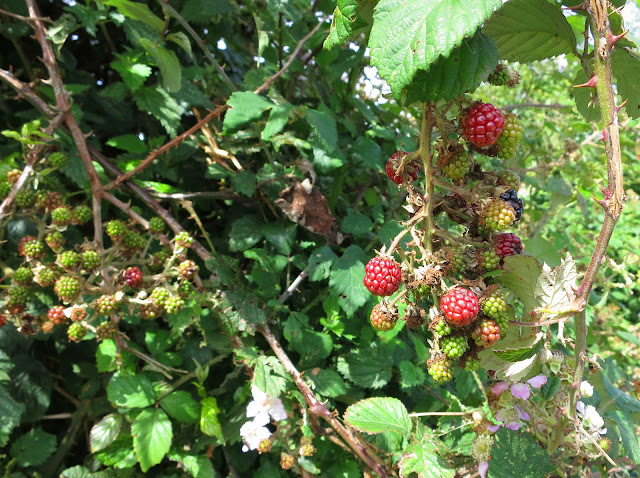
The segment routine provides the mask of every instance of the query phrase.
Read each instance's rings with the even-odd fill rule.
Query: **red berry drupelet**
[[[136,266],[128,267],[123,273],[123,278],[125,282],[129,287],[134,288],[140,288],[143,284],[143,275],[141,270]]]
[[[472,337],[477,345],[483,347],[489,347],[499,340],[501,336],[500,333],[501,332],[500,328],[494,320],[484,319],[477,326],[472,333]]]
[[[516,234],[510,233],[504,233],[496,235],[494,243],[494,249],[500,258],[503,259],[508,256],[512,255],[521,254],[523,250],[523,246],[520,238]]]
[[[491,104],[486,104],[480,103],[471,109],[467,117],[464,127],[464,134],[470,142],[479,147],[489,146],[496,142],[503,130],[505,120],[500,110],[495,107]]]
[[[49,320],[55,324],[60,324],[67,321],[66,317],[64,313],[65,307],[63,306],[53,306],[48,312],[47,316]]]
[[[416,161],[412,161],[404,165],[402,174],[396,174],[397,169],[399,168],[404,159],[409,153],[399,150],[394,153],[389,159],[386,164],[386,173],[390,180],[396,184],[401,185],[404,181],[411,182],[418,180],[418,173],[420,169],[420,164]]]
[[[471,291],[462,287],[458,287],[448,291],[441,299],[440,307],[448,323],[457,327],[462,327],[468,325],[476,319],[479,308],[477,296]]]
[[[393,314],[391,311],[387,310],[383,307],[382,303],[378,303],[372,310],[370,316],[371,325],[377,330],[384,331],[388,331],[393,329],[397,323],[398,317],[397,313]]]
[[[185,260],[179,264],[177,268],[180,275],[184,280],[192,280],[195,275],[199,269],[198,265],[192,260]]]
[[[372,294],[380,296],[387,296],[391,295],[398,290],[402,280],[402,273],[399,265],[392,258],[374,257],[369,261],[365,267],[365,276],[363,280],[363,284]]]

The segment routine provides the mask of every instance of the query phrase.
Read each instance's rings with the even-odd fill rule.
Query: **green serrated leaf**
[[[195,478],[213,478],[220,475],[214,474],[213,464],[209,457],[205,455],[199,455],[195,456],[187,453],[172,452],[168,455],[170,460],[178,462],[188,473]]]
[[[182,77],[182,69],[179,61],[176,55],[173,51],[158,45],[146,39],[141,39],[140,42],[143,47],[154,59],[156,64],[160,70],[163,86],[166,91],[172,93],[176,92],[181,89]]]
[[[147,153],[148,149],[143,140],[141,140],[139,136],[131,134],[127,134],[123,135],[117,136],[108,140],[106,144],[113,147],[129,152],[137,154],[142,154]]]
[[[152,68],[144,63],[140,63],[136,60],[125,55],[116,54],[117,61],[116,59],[109,65],[113,68],[120,74],[127,87],[132,91],[138,90],[152,73]]]
[[[633,421],[630,415],[622,411],[618,410],[619,411],[612,411],[605,414],[605,417],[612,419],[617,423],[621,440],[628,457],[637,464],[640,464],[640,447],[638,443],[638,439]]]
[[[264,111],[274,107],[274,105],[271,101],[264,97],[248,91],[242,92],[234,92],[229,99],[227,103],[230,108],[225,114],[223,125],[225,131],[230,132],[235,131],[245,124],[256,119],[260,118]]]
[[[420,385],[424,383],[426,376],[424,370],[409,360],[404,360],[397,365],[400,372],[400,384],[403,389]]]
[[[245,215],[235,220],[232,225],[229,237],[229,249],[233,252],[243,251],[252,247],[258,243],[263,236],[260,223],[255,216]]]
[[[332,264],[338,257],[328,246],[324,246],[315,250],[314,250],[309,259],[309,280],[313,281],[317,281],[325,279],[329,277]]]
[[[431,67],[428,71],[418,71],[412,83],[408,86],[404,100],[405,104],[411,104],[417,101],[436,101],[440,100],[449,101],[467,92],[472,94],[482,82],[486,80],[493,71],[499,60],[499,54],[494,42],[489,36],[478,33],[470,39],[466,39],[446,57],[440,57]]]
[[[281,104],[275,106],[271,109],[267,123],[261,134],[261,139],[264,141],[268,141],[275,135],[281,132],[287,124],[289,120],[289,116],[293,108],[291,105],[285,104]]]
[[[567,291],[575,290],[576,286],[577,271],[575,262],[568,252],[566,258],[561,261],[561,265],[552,270],[546,263],[543,265],[542,270],[537,280],[534,294],[538,300],[538,305],[550,311],[558,310],[566,307],[570,304],[572,300]],[[547,312],[549,318],[554,318],[560,314],[552,312]]]
[[[371,31],[369,44],[372,65],[377,67],[381,77],[387,81],[396,99],[401,99],[405,88],[413,82],[414,78],[419,71],[428,71],[440,56],[447,57],[456,46],[460,45],[465,38],[471,36],[503,3],[499,0],[438,0],[426,2],[419,0],[381,0],[376,7],[374,14],[374,23]]]
[[[231,175],[231,181],[236,192],[240,194],[244,195],[248,197],[252,197],[256,191],[257,183],[256,175],[251,171],[247,170],[243,170]]]
[[[184,423],[194,423],[200,418],[201,414],[200,407],[188,391],[174,391],[161,400],[160,404],[170,417]]]
[[[355,245],[351,245],[345,251],[341,257],[333,262],[330,277],[329,286],[332,294],[338,296],[339,301],[341,306],[348,316],[352,316],[356,311],[360,307],[366,302],[368,292],[362,282],[365,274],[364,264],[366,257],[363,250],[359,247]]]
[[[16,401],[10,394],[4,385],[0,385],[0,417],[3,417],[0,421],[0,446],[4,447],[8,442],[12,431],[20,422],[20,418],[26,407],[21,403]]]
[[[494,40],[500,53],[500,57],[504,60],[523,63],[541,60],[563,54],[568,54],[574,51],[576,44],[575,36],[571,27],[562,12],[560,6],[543,0],[510,0],[484,25],[483,32],[491,36]]]
[[[549,455],[546,451],[541,448],[530,434],[522,433],[505,428],[501,428],[495,436],[496,440],[491,450],[491,460],[488,474],[489,478],[512,478],[516,476],[520,478],[543,478],[553,470]]]
[[[98,452],[104,449],[116,440],[120,432],[123,420],[122,415],[118,414],[109,414],[104,417],[91,428],[90,435],[90,448],[92,453]]]
[[[374,224],[372,220],[366,215],[357,212],[352,209],[349,209],[346,216],[343,219],[341,223],[341,231],[347,234],[360,235],[364,235],[372,232]]]
[[[268,395],[274,397],[278,397],[285,390],[287,381],[287,374],[283,366],[275,357],[259,356],[256,362],[256,366],[254,372],[253,384],[259,389]]]
[[[541,268],[536,259],[531,256],[525,255],[512,255],[504,258],[504,264],[502,272],[496,279],[499,284],[512,291],[524,305],[523,320],[529,320],[529,315],[538,304],[538,302],[534,295],[534,291]]]
[[[205,435],[217,437],[223,444],[225,441],[222,433],[222,429],[218,417],[220,410],[217,404],[217,401],[215,397],[207,397],[200,401],[201,410],[200,419],[200,429]]]
[[[323,45],[325,49],[329,50],[336,46],[341,44],[346,40],[368,30],[372,22],[373,10],[378,0],[338,0],[337,5],[334,11],[329,35],[325,40]]]
[[[181,47],[189,56],[189,57],[193,57],[192,49],[191,44],[186,34],[182,32],[174,32],[176,33],[171,33],[166,36],[166,40],[173,42]]]
[[[159,33],[162,33],[164,29],[164,23],[161,19],[154,15],[146,4],[138,2],[134,2],[127,0],[102,0],[102,3],[113,6],[122,14],[130,18],[143,22],[151,27]]]
[[[172,137],[176,135],[183,109],[164,89],[157,85],[153,87],[142,87],[134,92],[134,100],[140,109],[150,114],[158,120],[166,130],[168,134]]]
[[[347,388],[345,383],[341,376],[336,371],[329,369],[314,368],[305,372],[304,377],[312,382],[315,392],[324,397],[336,397],[347,393]]]
[[[46,432],[41,428],[37,428],[31,430],[18,438],[13,443],[10,450],[11,457],[15,459],[17,464],[24,467],[41,465],[46,462],[49,457],[56,449],[56,436]]]
[[[412,422],[406,409],[399,399],[387,397],[375,397],[360,401],[348,407],[344,414],[344,418],[347,423],[354,428],[360,431],[372,434],[380,433],[388,431],[397,432],[407,435],[411,432],[412,426]]]
[[[106,466],[111,466],[117,469],[129,468],[135,465],[137,462],[133,447],[133,439],[131,435],[127,433],[120,433],[120,434],[113,443],[103,450],[94,455],[99,462]]]
[[[314,131],[314,133],[320,144],[322,150],[334,155],[341,159],[341,153],[338,146],[338,135],[335,117],[332,111],[325,107],[322,107],[316,110],[312,109],[307,109],[306,116],[307,121]]]
[[[421,478],[451,478],[455,475],[455,470],[450,469],[445,461],[437,455],[438,446],[434,439],[428,434],[424,433],[416,436],[410,445],[403,450],[402,455],[398,464],[401,478],[408,478],[414,474]]]
[[[142,411],[133,421],[131,427],[133,438],[133,447],[141,468],[143,472],[147,472],[151,467],[161,462],[167,452],[169,451],[173,437],[172,424],[165,412],[161,409],[155,408],[150,408]]]
[[[607,376],[603,373],[601,374],[604,387],[607,394],[610,398],[614,400],[616,406],[620,411],[631,413],[640,413],[640,402],[622,391],[614,385],[611,382]]]
[[[640,86],[636,80],[640,75],[640,58],[625,49],[616,48],[612,53],[611,60],[613,73],[616,80],[617,90],[623,101],[627,101],[625,108],[629,116],[633,118],[640,118]]]
[[[114,374],[111,378],[107,387],[107,396],[110,402],[116,407],[131,408],[141,408],[150,406],[156,401],[156,394],[151,381],[142,375],[136,375],[120,371]]]
[[[364,388],[381,388],[391,379],[393,358],[378,349],[367,350],[363,349],[355,349],[349,355],[338,357],[337,362],[337,369],[345,378]]]
[[[517,362],[525,360],[537,354],[543,345],[542,335],[537,334],[533,343],[533,344],[518,348],[513,348],[497,349],[501,346],[499,341],[494,351],[495,355],[502,360],[509,362]]]

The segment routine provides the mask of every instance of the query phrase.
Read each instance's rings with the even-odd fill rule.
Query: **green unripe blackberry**
[[[9,194],[12,188],[12,184],[5,180],[1,180],[3,181],[0,181],[0,198],[6,198]]]
[[[81,341],[83,337],[87,334],[87,329],[83,324],[79,322],[74,323],[70,324],[67,330],[67,334],[70,341],[79,342]]]
[[[495,143],[499,146],[498,157],[505,159],[509,159],[515,156],[523,136],[524,129],[520,120],[515,114],[507,114],[505,117],[505,123],[502,132]]]
[[[190,282],[186,281],[181,281],[178,287],[178,293],[182,298],[186,298],[191,296],[195,294],[193,287]]]
[[[180,275],[183,279],[187,280],[191,280],[195,275],[198,272],[199,268],[195,262],[191,260],[185,260],[179,264],[177,268]]]
[[[143,212],[141,207],[137,206],[133,205],[135,206],[131,206],[131,211],[132,211],[141,216],[142,216]]]
[[[7,181],[12,184],[14,184],[18,179],[22,173],[22,171],[18,169],[11,169],[7,174]]]
[[[482,223],[484,226],[491,230],[499,232],[507,229],[516,221],[516,213],[513,207],[508,203],[499,199],[493,199],[484,208],[481,213]]]
[[[96,330],[96,338],[99,340],[112,339],[116,337],[117,333],[117,329],[115,325],[111,321],[107,320],[99,325]]]
[[[439,335],[444,337],[452,333],[452,330],[448,323],[444,320],[441,320],[437,322],[433,328],[434,332],[435,332]]]
[[[170,297],[165,300],[163,305],[165,309],[168,314],[172,314],[180,311],[184,306],[185,302],[182,298],[174,296],[175,297]]]
[[[68,225],[72,222],[73,218],[71,211],[65,207],[58,207],[52,211],[51,216],[51,220],[53,225],[63,227]]]
[[[154,233],[161,233],[164,231],[165,227],[165,222],[159,217],[154,217],[149,220],[149,230]]]
[[[107,222],[106,231],[110,238],[115,241],[119,240],[125,233],[127,229],[125,224],[119,220],[113,220],[108,223]]]
[[[150,295],[150,298],[153,304],[157,306],[164,306],[165,302],[170,296],[170,292],[166,289],[159,286],[154,289]]]
[[[134,231],[128,231],[125,232],[122,236],[122,241],[123,245],[132,250],[138,249],[142,249],[146,245],[146,241],[144,237],[140,234]]]
[[[164,310],[162,306],[158,306],[151,304],[145,304],[138,309],[138,313],[141,318],[145,320],[152,320],[157,318],[161,316]]]
[[[15,203],[20,207],[24,209],[30,208],[36,204],[36,195],[33,191],[29,190],[21,190],[16,194],[15,199]]]
[[[116,298],[112,295],[103,295],[96,299],[95,308],[96,313],[103,315],[107,315],[116,310],[118,304]]]
[[[31,284],[34,278],[34,274],[30,268],[26,267],[20,267],[15,270],[14,277],[14,281],[18,284],[27,286]]]
[[[12,285],[8,290],[8,294],[9,298],[7,299],[6,304],[9,307],[22,306],[26,305],[29,298],[29,290],[27,287],[20,285]]]
[[[504,293],[499,289],[494,291],[483,300],[481,305],[481,309],[484,314],[493,319],[496,319],[500,316],[506,311],[507,303]]]
[[[55,152],[51,154],[50,154],[48,158],[49,164],[50,164],[52,168],[58,169],[64,167],[67,163],[68,159],[66,155],[60,152]]]
[[[189,248],[193,242],[193,238],[186,232],[181,232],[175,236],[175,241],[176,245],[177,245],[184,248]]]
[[[492,249],[483,251],[479,254],[479,260],[480,264],[485,270],[490,271],[494,270],[498,268],[500,264],[500,258],[496,251]]]
[[[80,292],[80,283],[79,279],[73,276],[62,276],[56,281],[55,285],[54,290],[60,299],[64,302],[71,302],[77,297]]]
[[[488,77],[488,81],[491,85],[498,86],[502,86],[506,85],[510,77],[508,67],[503,63],[499,63],[496,67],[492,74]]]
[[[48,268],[42,268],[36,273],[35,278],[36,281],[40,286],[45,287],[53,284],[57,278],[56,274],[52,269]]]
[[[100,257],[97,251],[89,250],[81,253],[80,258],[82,263],[82,267],[85,271],[89,272],[94,270],[100,266]]]
[[[79,205],[74,208],[73,212],[73,216],[77,224],[82,225],[87,223],[93,218],[93,214],[92,209],[85,205]]]
[[[449,357],[453,359],[461,357],[468,348],[467,337],[462,335],[458,336],[449,336],[442,338],[441,345],[442,351]]]
[[[513,318],[512,314],[509,313],[509,311],[504,311],[494,318],[496,323],[500,329],[501,336],[504,337],[510,325],[510,322]]]
[[[442,167],[442,171],[445,176],[449,178],[454,180],[461,179],[470,171],[473,164],[473,156],[467,152],[463,152],[458,156],[452,159],[449,163]]]
[[[53,231],[48,233],[45,237],[45,242],[52,250],[57,251],[64,246],[66,241],[63,235],[60,231]]]
[[[428,366],[428,371],[429,375],[433,378],[435,382],[440,383],[444,383],[452,379],[454,371],[453,366],[453,361],[445,356],[430,360]]]
[[[72,269],[77,266],[80,262],[80,256],[74,251],[65,251],[59,255],[59,263],[66,269]]]
[[[44,246],[41,241],[35,239],[27,241],[23,244],[22,248],[23,254],[27,259],[39,258],[45,255]]]
[[[520,188],[520,177],[514,172],[510,170],[501,170],[497,172],[498,184],[503,185],[509,187],[513,189],[517,192]]]
[[[472,371],[477,371],[480,367],[480,362],[477,358],[471,357],[467,357],[465,361],[464,360],[464,365],[463,367],[465,371],[474,372]]]

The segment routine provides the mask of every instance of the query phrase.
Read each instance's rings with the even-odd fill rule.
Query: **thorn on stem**
[[[615,112],[618,113],[626,104],[628,100],[629,99],[625,99],[620,105],[615,108]]]
[[[597,85],[597,76],[593,75],[586,83],[578,85],[573,85],[574,88],[595,88]]]
[[[609,48],[612,49],[617,42],[621,39],[626,36],[629,31],[630,30],[627,30],[618,35],[613,35],[610,30],[607,33],[607,43]]]
[[[601,136],[598,139],[598,140],[606,142],[608,138],[608,133],[606,129],[603,129]]]

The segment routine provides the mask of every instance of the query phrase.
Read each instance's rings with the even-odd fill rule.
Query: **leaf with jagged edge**
[[[616,84],[618,92],[623,101],[626,100],[625,108],[629,116],[633,118],[640,118],[640,86],[636,80],[640,75],[640,59],[638,55],[626,50],[615,48],[611,56],[612,65],[612,69],[617,82]]]
[[[417,424],[411,443],[403,450],[402,455],[398,464],[401,478],[407,478],[416,475],[420,478],[451,478],[455,475],[455,470],[449,468],[448,463],[438,455],[438,450],[442,449],[442,442],[421,424]]]
[[[501,273],[496,279],[497,282],[514,293],[523,304],[524,308],[522,319],[527,321],[533,309],[539,305],[534,293],[535,286],[539,275],[540,275],[541,267],[536,259],[531,256],[525,255],[512,255],[504,258],[504,265]]]
[[[426,2],[422,0],[381,0],[376,7],[374,14],[374,21],[369,40],[371,64],[378,68],[381,77],[387,81],[396,99],[401,99],[404,91],[414,80],[419,71],[428,71],[440,57],[448,57],[455,47],[459,46],[465,38],[472,36],[476,31],[502,4],[502,0],[436,0]]]
[[[401,401],[395,398],[387,397],[375,397],[359,401],[347,408],[344,415],[345,422],[357,430],[370,434],[375,434],[390,431],[398,432],[407,435],[411,432],[412,427],[412,423],[408,413],[405,407]]]
[[[369,30],[372,24],[373,11],[378,0],[338,0],[337,5],[333,13],[333,17],[329,34],[323,44],[323,48],[329,50],[336,46],[341,44],[346,40]]]
[[[483,32],[489,35],[494,39],[500,53],[501,58],[508,61],[525,63],[554,57],[559,55],[572,53],[575,49],[576,41],[573,31],[562,12],[560,7],[544,0],[510,0],[484,25]]]
[[[534,290],[534,294],[538,301],[539,306],[548,310],[557,310],[568,307],[572,300],[573,293],[571,289],[575,290],[576,286],[577,271],[575,262],[568,252],[564,260],[562,260],[560,265],[552,270],[549,266],[545,263],[539,276]],[[548,318],[554,318],[560,314],[555,313],[548,313]]]
[[[495,345],[494,352],[497,357],[507,362],[518,362],[529,358],[538,353],[541,348],[543,343],[542,339],[544,335],[541,331],[536,335],[533,343],[524,347],[500,347],[500,341]]]

